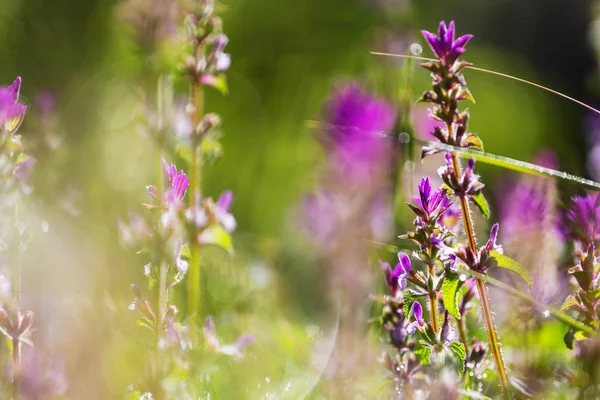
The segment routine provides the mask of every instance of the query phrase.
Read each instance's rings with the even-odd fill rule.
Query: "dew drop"
[[[466,281],[467,278],[465,274],[461,274],[459,277],[459,280],[463,282]]]
[[[268,375],[266,378],[265,376],[265,380],[268,384],[270,382],[270,378]]]
[[[401,132],[399,135],[399,141],[404,144],[409,143],[410,141],[410,135],[406,132]]]
[[[488,378],[487,377],[487,373],[484,373],[483,376],[484,379]]]
[[[545,318],[549,317],[550,315],[550,311],[548,310],[544,310],[546,311],[542,311],[544,312],[542,313]]]
[[[412,54],[416,56],[420,56],[421,55],[423,50],[421,45],[418,43],[414,43],[410,45],[410,50]]]
[[[478,374],[477,377],[477,379],[482,379],[482,374]]]
[[[472,376],[470,377],[474,376],[474,372],[472,370],[469,374],[469,376]]]
[[[290,382],[292,381],[288,382],[284,390],[284,391],[288,392],[290,390],[292,383]]]
[[[49,225],[48,221],[44,220],[43,220],[41,224],[41,228],[44,233],[47,233],[49,230]]]

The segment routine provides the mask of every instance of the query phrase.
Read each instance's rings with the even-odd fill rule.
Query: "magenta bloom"
[[[163,201],[166,207],[172,204],[175,204],[183,200],[187,189],[189,185],[189,181],[183,170],[177,170],[175,164],[169,165],[163,158],[163,163],[170,185],[164,193],[163,196]]]
[[[409,324],[406,329],[407,333],[411,335],[418,329],[424,328],[426,324],[423,318],[423,312],[422,307],[418,301],[414,301],[412,305],[412,310],[415,321]]]
[[[410,257],[404,253],[400,252],[398,255],[399,261],[393,270],[390,266],[389,263],[380,261],[380,265],[384,271],[386,283],[392,297],[395,297],[399,290],[403,290],[406,286],[406,278],[410,271],[411,267]]]
[[[21,78],[17,77],[11,85],[7,87],[0,87],[0,125],[2,126],[10,133],[14,132],[19,126],[27,110],[27,106],[18,102],[21,83]]]
[[[422,178],[418,187],[419,195],[412,198],[416,206],[406,203],[416,215],[425,223],[435,223],[453,204],[446,196],[443,189],[439,188],[437,190],[433,191],[428,177]]]
[[[327,143],[331,148],[332,156],[339,169],[342,176],[361,182],[371,179],[376,171],[386,164],[384,157],[389,145],[388,140],[384,134],[389,132],[394,126],[396,119],[396,112],[394,107],[383,100],[372,96],[366,93],[357,85],[353,83],[332,95],[327,112],[327,119],[330,125],[328,132]]]
[[[461,54],[465,53],[465,47],[468,42],[473,36],[469,34],[462,36],[455,40],[455,25],[453,20],[446,28],[446,24],[443,20],[439,25],[437,36],[429,31],[423,30],[422,33],[431,48],[442,64],[448,67],[451,67]]]
[[[580,242],[582,248],[586,248],[588,243],[600,243],[600,193],[597,192],[593,194],[589,194],[584,197],[578,196],[574,196],[571,200],[571,207],[566,214],[567,223],[570,237]]]

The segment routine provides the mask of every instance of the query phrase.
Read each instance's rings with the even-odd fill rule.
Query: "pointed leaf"
[[[230,253],[234,252],[233,251],[232,240],[231,236],[224,227],[219,224],[215,224],[210,226],[202,232],[199,236],[199,243],[203,245],[214,245],[219,247]]]
[[[477,135],[473,134],[469,134],[468,136],[464,137],[461,141],[461,145],[465,147],[473,147],[479,150],[484,151],[483,142]]]
[[[504,268],[516,273],[531,287],[532,285],[532,280],[528,270],[516,261],[493,250],[489,253],[495,260],[497,264],[497,267]]]
[[[450,271],[446,276],[443,283],[441,292],[442,291],[444,306],[449,313],[456,318],[460,320],[461,316],[459,310],[459,306],[462,299],[462,291],[460,290],[462,283],[459,278],[458,275]]]
[[[482,192],[480,192],[475,195],[471,196],[471,199],[476,206],[478,207],[484,218],[489,219],[490,215],[490,209],[489,205]]]
[[[457,341],[452,341],[448,347],[448,349],[452,352],[453,356],[453,360],[457,368],[458,374],[461,375],[464,373],[465,367],[466,352],[463,344]]]
[[[577,300],[574,295],[569,295],[561,306],[560,309],[561,312],[566,310],[570,308],[579,304]]]

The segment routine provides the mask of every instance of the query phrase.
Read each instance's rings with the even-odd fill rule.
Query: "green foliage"
[[[490,215],[490,208],[488,203],[482,192],[480,192],[470,197],[473,202],[478,208],[482,214],[484,218],[489,219]]]
[[[462,292],[461,290],[462,282],[459,278],[458,274],[451,271],[447,271],[441,290],[443,297],[445,307],[451,315],[460,320],[461,316],[459,310],[459,306],[462,299]]]
[[[432,347],[429,346],[424,343],[426,342],[420,341],[420,346],[417,347],[414,352],[415,355],[418,359],[421,365],[430,365],[431,363]]]
[[[451,352],[452,356],[451,358],[457,370],[458,375],[460,376],[464,373],[466,356],[465,346],[461,343],[457,341],[453,341],[446,347]]]
[[[490,253],[496,263],[495,267],[503,268],[511,271],[519,275],[528,285],[528,286],[532,286],[532,280],[528,270],[520,264],[514,260],[494,250]]]

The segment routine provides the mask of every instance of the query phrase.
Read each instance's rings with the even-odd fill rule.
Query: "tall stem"
[[[191,92],[191,99],[194,110],[192,114],[192,122],[194,129],[194,153],[192,165],[190,188],[192,193],[191,200],[192,209],[196,210],[196,207],[200,204],[201,196],[201,186],[202,154],[200,146],[202,138],[197,138],[196,128],[200,121],[201,116],[203,112],[203,92],[202,85],[197,81],[192,83]],[[201,281],[202,277],[201,270],[199,245],[197,239],[198,232],[194,223],[192,230],[190,239],[191,257],[189,268],[188,285],[188,315],[193,318],[199,317],[201,312]],[[191,327],[192,338],[194,338],[196,330],[196,324],[192,322]]]
[[[465,348],[465,352],[468,357],[469,353],[469,346],[467,340],[465,323],[464,322],[464,315],[463,318],[455,320],[457,321],[457,323],[459,334],[459,338]]]
[[[476,284],[479,295],[491,352],[494,358],[499,379],[502,391],[506,398],[510,398],[508,378],[506,372],[506,370],[500,348],[486,285],[483,280],[476,278]],[[474,231],[468,204],[466,197],[460,196],[460,202],[464,223],[465,231],[467,236],[470,249],[475,253],[477,252],[477,246],[475,238]],[[453,166],[458,179],[461,174],[460,166],[457,155],[452,152],[452,158]]]
[[[432,324],[433,331],[436,333],[439,331],[438,322],[437,294],[434,289],[429,295],[430,304],[430,308]],[[435,281],[435,269],[432,263],[429,267],[429,273],[432,279]]]

